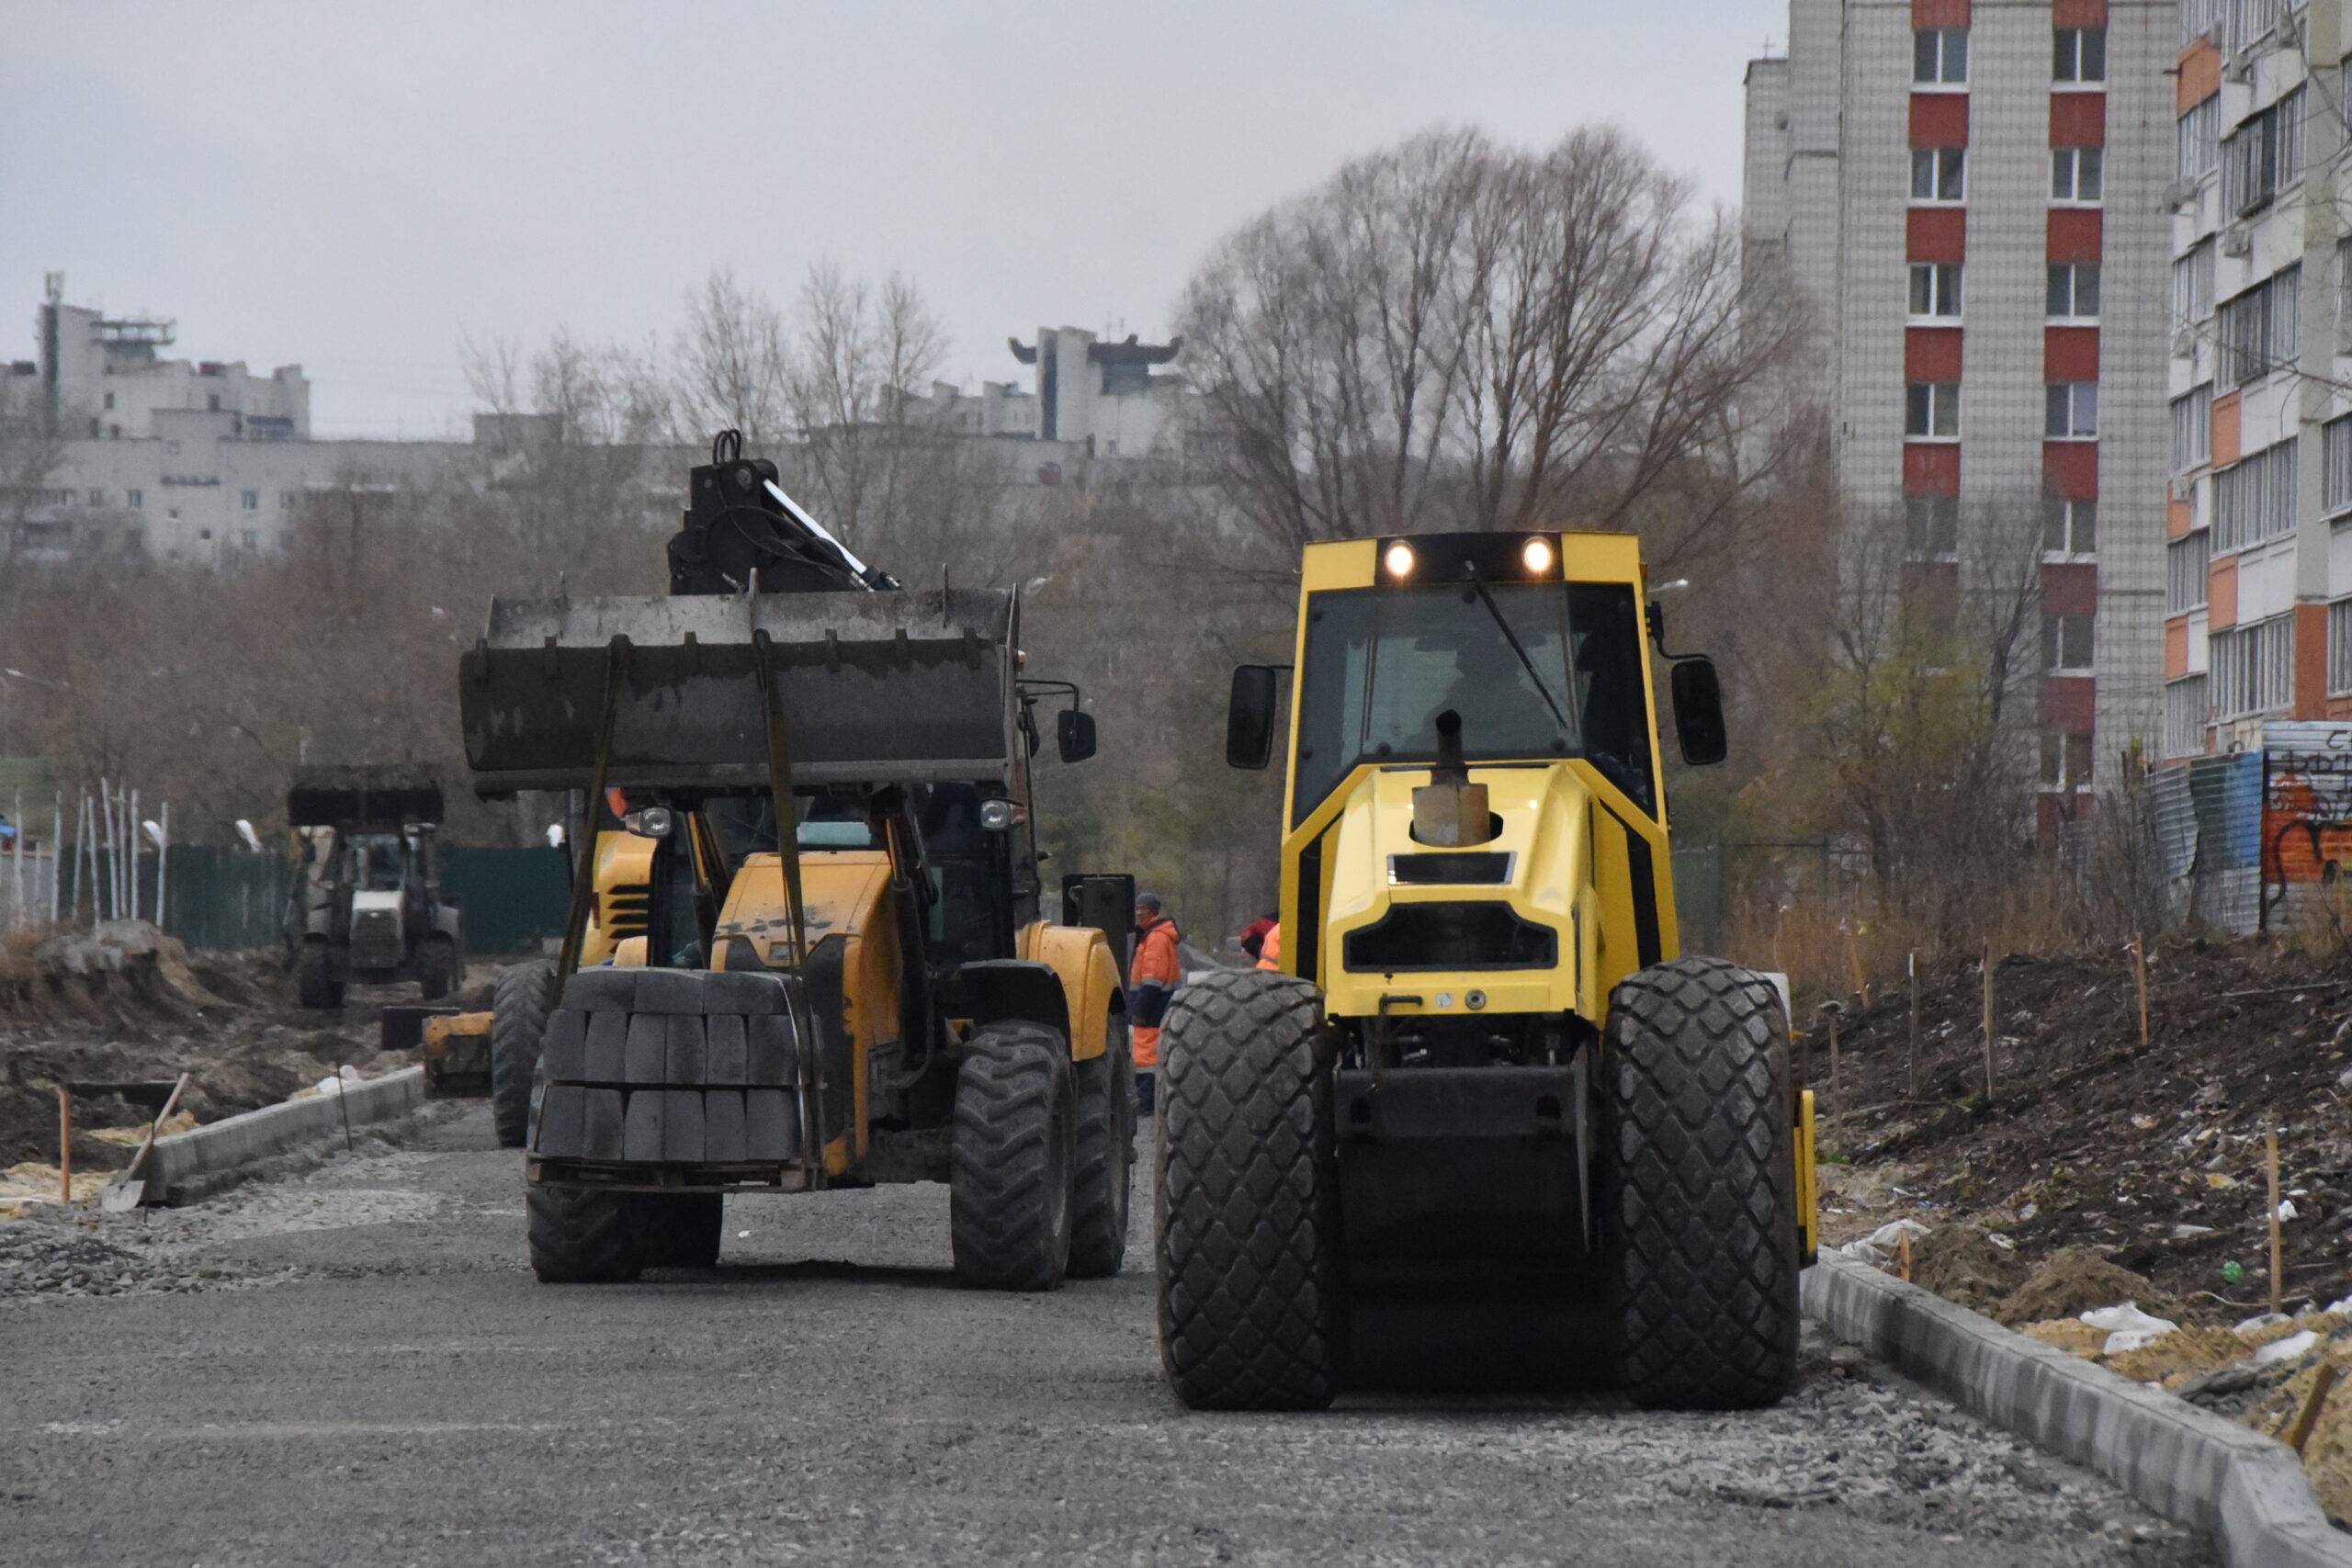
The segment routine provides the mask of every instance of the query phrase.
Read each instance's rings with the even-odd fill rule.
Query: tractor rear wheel
[[[1128,1237],[1136,1118],[1135,1077],[1128,1033],[1124,1019],[1114,1013],[1110,1019],[1104,1053],[1075,1066],[1077,1136],[1073,1194],[1074,1211],[1069,1274],[1075,1279],[1115,1276],[1122,1267]]]
[[[1333,1114],[1333,1060],[1315,986],[1277,971],[1220,972],[1182,987],[1170,1002],[1161,1034],[1158,1208],[1159,1328],[1164,1371],[1178,1398],[1192,1408],[1273,1410],[1323,1408],[1338,1393],[1344,1370],[1347,1324]]]
[[[303,1008],[317,1010],[338,1009],[342,1004],[343,987],[334,977],[329,952],[325,942],[312,941],[304,943],[298,953],[294,966],[294,976],[298,998]]]
[[[724,1198],[718,1193],[660,1194],[641,1193],[632,1195],[636,1202],[639,1260],[644,1267],[695,1269],[716,1268],[722,1247]]]
[[[1633,1401],[1650,1408],[1742,1409],[1770,1405],[1795,1382],[1799,1321],[1793,1130],[1785,1020],[1775,987],[1753,972],[1721,960],[1685,957],[1628,976],[1612,993],[1600,1074],[1605,1136],[1603,1221],[1615,1271],[1619,1371]]]
[[[522,1147],[526,1141],[541,1044],[553,998],[553,966],[544,962],[533,962],[503,968],[495,983],[491,1051],[492,1106],[497,1140],[501,1147]]]
[[[640,1255],[641,1233],[636,1194],[594,1189],[534,1185],[526,1188],[529,1248],[534,1273],[542,1283],[624,1282],[637,1279],[645,1261]]]
[[[1059,1030],[1026,1021],[1006,1021],[979,1026],[966,1042],[955,1100],[951,1168],[951,1235],[956,1275],[967,1285],[997,1290],[1044,1291],[1058,1287],[1070,1263],[1076,1107],[1069,1047]]]

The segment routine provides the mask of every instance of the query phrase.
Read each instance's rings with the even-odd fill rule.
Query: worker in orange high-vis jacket
[[[1263,934],[1256,964],[1256,969],[1267,971],[1281,971],[1282,931],[1280,923],[1276,920]]]
[[[1146,1112],[1153,1111],[1160,1026],[1170,998],[1182,975],[1178,947],[1182,935],[1174,922],[1163,914],[1160,898],[1148,891],[1137,896],[1135,910],[1136,945],[1130,967],[1129,1010],[1138,1109]]]

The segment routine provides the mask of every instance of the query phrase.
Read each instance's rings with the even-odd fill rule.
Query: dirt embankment
[[[22,1162],[53,1166],[59,1157],[58,1084],[165,1081],[186,1071],[193,1081],[182,1106],[201,1122],[278,1101],[348,1064],[369,1077],[411,1064],[413,1053],[378,1051],[379,1011],[385,1002],[415,1000],[415,987],[353,987],[346,1007],[328,1013],[300,1009],[275,953],[192,953],[143,923],[110,922],[95,932],[17,939],[0,949],[0,1171]],[[82,1171],[119,1169],[132,1156],[132,1145],[93,1135],[104,1130],[142,1126],[151,1113],[112,1094],[76,1095],[74,1164]]]

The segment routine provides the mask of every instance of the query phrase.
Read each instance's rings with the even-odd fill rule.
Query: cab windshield
[[[1361,762],[1425,762],[1435,759],[1437,716],[1450,708],[1461,716],[1464,754],[1473,761],[1587,757],[1645,811],[1655,810],[1637,612],[1630,584],[1498,583],[1480,592],[1466,583],[1349,590],[1316,594],[1309,602],[1305,668],[1298,685],[1299,735],[1294,826]]]

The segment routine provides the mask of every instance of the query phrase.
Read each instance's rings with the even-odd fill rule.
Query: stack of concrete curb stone
[[[2211,1534],[2228,1568],[2352,1568],[2352,1537],[2330,1525],[2294,1452],[2275,1440],[2018,1334],[1860,1262],[1826,1254],[1803,1278],[1804,1310],[1832,1334],[2036,1444],[2099,1472],[2166,1518]]]
[[[139,1174],[146,1183],[146,1201],[164,1202],[245,1165],[342,1134],[346,1125],[354,1128],[405,1115],[423,1103],[423,1067],[411,1067],[377,1078],[348,1083],[339,1094],[322,1094],[268,1106],[157,1140]]]

